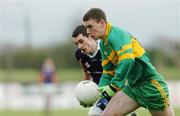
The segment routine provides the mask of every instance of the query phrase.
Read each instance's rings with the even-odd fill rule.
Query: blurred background
[[[160,73],[164,76],[167,81],[170,90],[172,103],[175,110],[176,115],[180,115],[180,51],[180,0],[0,0],[0,115],[3,116],[48,116],[67,116],[74,115],[83,116],[87,115],[88,109],[82,108],[75,99],[74,90],[75,85],[82,79],[80,67],[74,56],[74,52],[76,48],[71,39],[72,32],[76,26],[82,23],[82,18],[87,10],[93,7],[98,7],[104,10],[107,16],[107,18],[112,24],[120,27],[130,32],[137,38],[148,53],[152,62]],[[39,81],[39,75],[43,61],[50,56],[55,64],[57,75],[56,89],[50,103],[50,108],[49,113],[44,112],[45,104],[46,99],[42,93]],[[148,116],[147,110],[140,109],[137,111],[140,116]]]

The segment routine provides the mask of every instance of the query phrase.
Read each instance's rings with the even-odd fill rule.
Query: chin
[[[85,54],[90,54],[90,52],[86,51]]]
[[[84,54],[87,54],[87,51],[83,51]]]
[[[84,52],[87,54],[91,54],[91,52],[89,51]]]

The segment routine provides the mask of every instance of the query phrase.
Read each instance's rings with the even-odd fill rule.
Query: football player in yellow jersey
[[[118,27],[112,25],[111,23],[107,22],[105,12],[98,8],[93,8],[86,12],[83,18],[84,25],[87,27],[87,32],[91,34],[94,39],[100,39],[101,40],[100,44],[100,48],[102,57],[102,61],[103,71],[99,84],[100,97],[105,98],[110,100],[102,115],[103,116],[122,116],[128,114],[133,111],[140,107],[143,107],[148,109],[150,113],[154,116],[174,116],[173,110],[169,101],[169,91],[166,83],[163,77],[159,74],[151,63],[143,47],[139,43],[135,37],[128,32]]]
[[[74,30],[72,35],[72,39],[74,43],[75,44],[79,47],[78,48],[75,52],[75,56],[78,61],[82,67],[83,71],[83,76],[85,80],[90,80],[92,77],[92,81],[98,84],[102,74],[102,67],[101,63],[102,59],[101,60],[101,55],[99,47],[99,43],[92,38],[93,37],[88,36],[88,34],[85,26],[83,25],[78,25]],[[108,103],[107,99],[103,98],[101,99],[99,99],[96,104],[89,109],[88,116],[101,116],[102,112]],[[88,106],[81,102],[80,105],[82,105],[84,107],[88,107]],[[136,113],[134,112],[129,116],[136,116]]]

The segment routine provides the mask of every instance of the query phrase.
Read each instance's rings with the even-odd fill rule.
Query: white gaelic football
[[[75,95],[76,97],[79,102],[82,102],[87,105],[92,105],[98,100],[99,96],[98,85],[92,81],[88,80],[84,80],[80,82],[79,82],[75,88]]]

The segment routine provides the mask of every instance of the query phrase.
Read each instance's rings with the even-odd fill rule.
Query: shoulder
[[[81,50],[80,49],[76,49],[75,52],[75,56],[79,55],[80,53],[81,55]]]
[[[98,51],[96,55],[97,58],[100,59],[101,59],[101,52],[99,48]]]
[[[83,54],[80,49],[77,49],[75,52],[75,56],[78,61],[82,56],[83,58]]]
[[[87,54],[85,54],[79,49],[78,48],[75,52],[75,56],[78,61],[81,59],[85,59],[87,56]]]
[[[110,33],[108,36],[108,42],[111,43],[117,42],[121,41],[122,44],[129,43],[131,39],[131,34],[127,31],[118,27],[114,26],[113,25]]]

